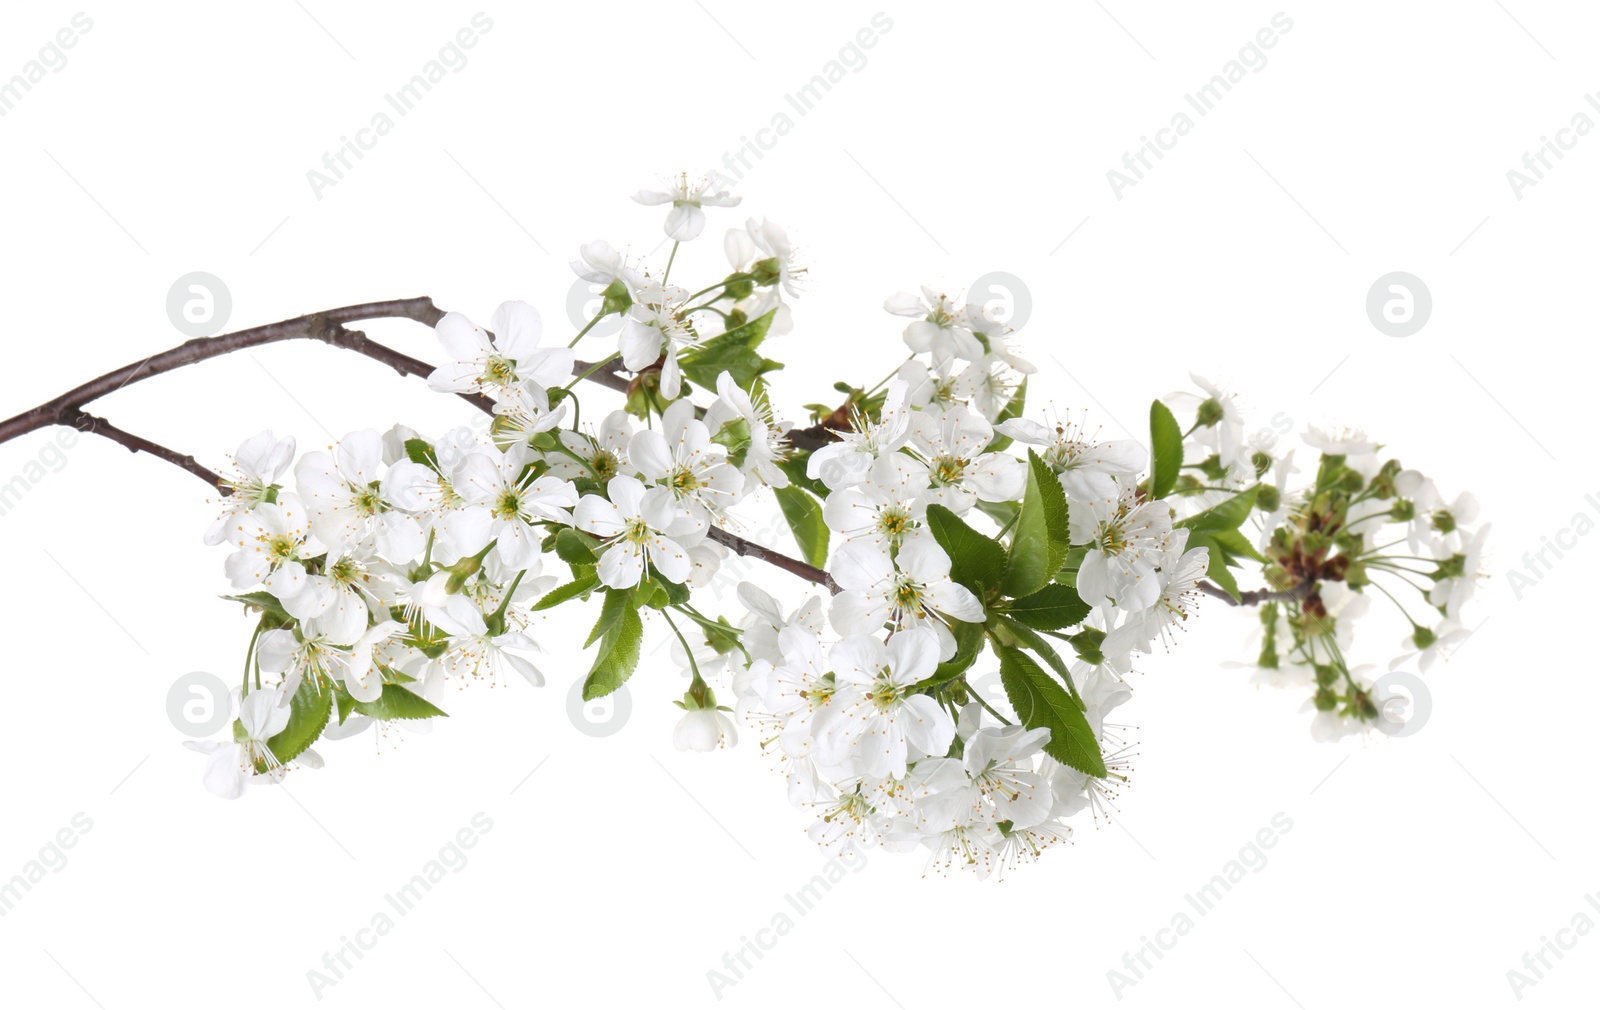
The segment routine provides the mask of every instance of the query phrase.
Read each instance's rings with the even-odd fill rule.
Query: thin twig
[[[1205,593],[1235,606],[1251,606],[1269,602],[1284,601],[1302,599],[1311,593],[1314,587],[1312,583],[1305,583],[1289,590],[1278,591],[1262,589],[1243,592],[1237,600],[1225,590],[1201,579],[1197,584],[1196,588]]]
[[[841,589],[828,572],[793,558],[771,551],[764,547],[714,526],[708,533],[709,538],[727,547],[736,554],[772,565],[806,580],[825,587],[832,593],[839,593]]]
[[[147,378],[239,350],[290,339],[314,339],[353,351],[391,366],[402,375],[428,377],[434,366],[370,340],[361,332],[347,328],[343,323],[376,318],[407,318],[432,326],[445,314],[426,297],[347,306],[209,338],[199,338],[102,375],[32,409],[0,423],[0,444],[48,425],[64,425],[105,437],[135,452],[144,452],[188,471],[224,493],[229,492],[222,477],[186,455],[112,425],[109,421],[82,410],[85,404]],[[762,561],[837,593],[840,589],[826,571],[753,543],[715,527],[709,535],[739,555]],[[609,388],[626,393],[629,379],[603,368],[587,378]],[[476,394],[458,394],[483,412],[492,413],[493,402]],[[574,365],[576,375],[593,366],[580,361]]]
[[[609,368],[599,367],[594,363],[576,360],[573,371],[591,381],[627,395],[632,390],[632,381],[617,370],[618,366]],[[822,423],[805,428],[794,428],[785,433],[791,445],[803,450],[812,451],[823,447],[837,440],[831,429]],[[696,407],[697,416],[704,416],[704,408]]]
[[[81,431],[103,436],[128,448],[130,452],[144,452],[169,462],[199,477],[219,490],[228,493],[222,477],[199,463],[190,455],[184,455],[112,425],[103,418],[75,409],[63,422]]]

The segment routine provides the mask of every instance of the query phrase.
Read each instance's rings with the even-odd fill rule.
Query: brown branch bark
[[[805,450],[816,450],[838,439],[824,423],[804,428],[792,428],[785,434],[792,446]],[[588,380],[625,394],[630,390],[631,380],[612,367],[599,369],[587,376]],[[574,374],[581,374],[596,366],[593,362],[575,361]],[[704,408],[697,408],[697,414],[703,416]]]
[[[756,543],[739,537],[720,528],[714,527],[708,533],[709,538],[727,547],[736,554],[772,565],[806,580],[825,587],[832,593],[839,593],[841,589],[828,572],[793,558],[769,550]]]
[[[343,328],[343,323],[376,318],[408,318],[431,326],[444,314],[427,297],[346,306],[214,337],[196,339],[104,374],[32,409],[0,423],[0,443],[50,424],[68,424],[74,410],[136,381],[235,351],[291,339],[314,339],[354,350],[391,365],[403,374],[429,374],[431,366],[371,342],[363,334]]]
[[[1289,590],[1278,591],[1265,589],[1242,592],[1239,599],[1235,600],[1226,590],[1203,580],[1198,582],[1196,588],[1210,596],[1223,600],[1232,606],[1252,606],[1264,603],[1301,599],[1309,595],[1313,588],[1312,584],[1306,583]]]
[[[64,425],[105,437],[135,452],[143,452],[178,466],[226,493],[222,477],[186,455],[112,425],[109,421],[82,410],[85,404],[147,378],[239,350],[290,339],[313,339],[356,352],[390,366],[402,375],[427,377],[434,366],[372,341],[359,331],[348,329],[343,323],[376,318],[407,318],[432,326],[445,314],[427,297],[346,306],[214,337],[195,339],[136,363],[118,368],[0,423],[0,444],[48,425]],[[762,561],[837,593],[840,589],[827,572],[714,527],[709,535],[739,555]],[[588,376],[590,381],[626,393],[629,380],[607,368]],[[492,412],[492,401],[474,394],[459,394],[483,412]],[[591,365],[577,361],[574,374],[580,374]]]
[[[228,493],[221,476],[205,467],[189,455],[184,455],[114,426],[104,419],[75,408],[61,422],[84,432],[100,435],[120,444],[135,453],[144,452],[173,464],[199,477],[218,490]]]

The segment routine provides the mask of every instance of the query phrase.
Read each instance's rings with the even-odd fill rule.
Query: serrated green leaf
[[[984,626],[980,624],[956,621],[949,626],[956,643],[956,651],[950,660],[939,663],[934,673],[911,688],[911,692],[926,691],[953,680],[961,675],[975,664],[986,638]]]
[[[1208,559],[1207,578],[1226,591],[1237,601],[1241,595],[1235,578],[1229,568],[1229,561],[1226,551],[1219,546],[1212,534],[1202,533],[1191,533],[1188,542],[1189,548],[1204,547],[1208,548]]]
[[[789,479],[791,485],[798,486],[810,491],[819,498],[826,498],[831,492],[822,481],[813,479],[807,476],[807,465],[812,452],[800,450],[792,452],[790,456],[777,464]]]
[[[679,360],[683,373],[694,383],[708,389],[714,389],[720,372],[728,371],[737,385],[747,391],[764,373],[783,368],[781,364],[765,358],[754,350],[762,343],[775,316],[776,309],[725,332],[681,355]]]
[[[1037,654],[1060,678],[1069,694],[1080,708],[1085,707],[1071,677],[1070,670],[1066,663],[1046,639],[1036,631],[1009,617],[1002,615],[999,620],[1000,624],[1025,646]]]
[[[1236,557],[1244,557],[1259,563],[1265,563],[1266,559],[1248,539],[1238,529],[1209,532],[1208,536],[1228,555],[1230,561]],[[1200,546],[1193,542],[1191,534],[1190,546]]]
[[[1092,608],[1080,598],[1074,587],[1054,582],[1035,593],[1013,601],[1006,610],[1006,614],[1030,628],[1045,630],[1055,630],[1079,624],[1087,617]]]
[[[980,499],[976,504],[977,509],[988,516],[1002,529],[1008,529],[1013,525],[1020,510],[1020,505],[1017,501],[994,502],[987,502]]]
[[[1013,708],[1028,728],[1046,728],[1050,730],[1050,739],[1043,750],[1057,760],[1081,772],[1099,778],[1106,777],[1107,770],[1098,744],[1083,712],[1061,684],[1052,678],[1027,654],[1015,648],[1004,648],[1000,654],[1002,685]]]
[[[821,567],[826,563],[830,532],[824,520],[821,503],[809,492],[797,486],[774,489],[780,507],[801,550],[803,558],[811,565]]]
[[[1258,484],[1241,493],[1227,499],[1204,511],[1174,523],[1175,527],[1186,528],[1199,532],[1209,533],[1236,530],[1249,516],[1260,488]]]
[[[1029,595],[1043,588],[1059,571],[1070,548],[1069,539],[1068,504],[1056,474],[1030,449],[1028,456],[1028,476],[1021,509],[1013,533],[1006,567],[1001,586],[1006,595],[1016,598]]]
[[[448,716],[445,712],[422,697],[399,684],[385,683],[382,688],[380,696],[377,700],[370,702],[351,700],[350,708],[359,713],[381,720],[411,720]]]
[[[935,539],[951,558],[951,578],[983,600],[986,590],[1000,587],[1006,566],[1006,550],[999,542],[974,530],[946,507],[932,503],[927,509],[927,524]]]
[[[240,595],[230,595],[221,597],[262,611],[263,617],[273,622],[277,626],[292,623],[294,619],[284,611],[279,600],[268,591],[258,591]]]
[[[574,581],[553,589],[538,600],[530,609],[537,611],[549,609],[575,597],[582,596],[591,592],[598,586],[598,578],[593,567],[586,567]]]
[[[598,542],[595,538],[571,528],[563,528],[556,533],[554,539],[555,545],[554,549],[560,559],[571,565],[594,565],[598,561],[593,549]]]
[[[320,737],[331,716],[334,689],[328,685],[319,685],[316,676],[303,677],[299,687],[290,701],[290,718],[284,729],[266,742],[280,764],[287,764],[306,750]]]
[[[1152,450],[1152,466],[1149,488],[1149,497],[1154,500],[1164,498],[1175,485],[1181,468],[1183,455],[1183,437],[1181,429],[1169,408],[1158,400],[1152,402],[1150,413],[1150,426]]]
[[[583,700],[590,700],[610,694],[622,686],[631,675],[639,660],[643,636],[643,625],[637,609],[629,605],[602,638],[596,658],[584,681]]]
[[[669,606],[686,604],[690,601],[692,593],[687,586],[667,580],[654,566],[650,564],[647,575],[634,592],[634,601],[639,605],[647,606],[657,610],[663,610]]]
[[[583,646],[586,649],[600,639],[614,627],[625,612],[633,610],[632,590],[607,589],[601,612]]]

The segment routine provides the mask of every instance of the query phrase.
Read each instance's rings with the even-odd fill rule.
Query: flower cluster
[[[1291,489],[1292,461],[1248,444],[1235,400],[1214,385],[1152,405],[1150,443],[1110,438],[1027,404],[1028,363],[1002,318],[932,287],[886,299],[911,357],[872,386],[837,383],[845,402],[810,404],[809,427],[778,422],[768,399],[766,341],[793,328],[790,307],[807,274],[783,228],[758,218],[725,235],[726,275],[693,292],[670,281],[682,245],[704,232],[706,207],[733,207],[739,199],[682,176],[638,202],[671,205],[664,229],[674,243],[661,272],[599,240],[583,246],[572,270],[600,291],[600,310],[567,344],[546,345],[539,312],[523,301],[502,303],[485,328],[452,311],[434,326],[445,360],[427,380],[435,391],[479,398],[485,419],[429,437],[403,426],[357,432],[295,461],[295,442],[264,432],[241,445],[209,543],[231,545],[224,572],[255,621],[231,741],[194,745],[210,756],[205,783],[223,796],[281,779],[287,767],[322,765],[312,743],[439,717],[447,681],[521,679],[542,686],[530,629],[537,612],[592,606],[585,699],[616,692],[639,667],[647,623],[668,635],[688,681],[673,739],[679,750],[714,751],[737,743],[741,721],[784,772],[791,801],[812,813],[811,837],[832,852],[856,845],[928,850],[930,865],[984,875],[1031,860],[1070,837],[1069,817],[1102,808],[1126,777],[1129,748],[1108,716],[1132,695],[1127,680],[1138,658],[1173,642],[1204,596],[1244,603],[1233,571],[1255,565],[1265,582],[1261,666],[1302,663],[1316,679],[1315,708],[1356,727],[1377,718],[1366,685],[1343,659],[1349,624],[1381,577],[1413,585],[1442,620],[1413,621],[1407,647],[1424,667],[1457,640],[1488,528],[1470,534],[1471,498],[1446,503],[1431,483],[1355,436],[1306,436],[1323,453],[1313,485]],[[829,589],[790,609],[777,585],[737,584],[743,615],[713,617],[695,604],[733,549]],[[798,559],[741,540],[728,510],[744,502],[775,500],[794,535]],[[578,388],[591,377],[625,393],[621,408],[585,422]],[[612,315],[622,321],[613,344],[588,334]],[[598,361],[576,360],[586,337]],[[1172,411],[1195,411],[1185,432]]]

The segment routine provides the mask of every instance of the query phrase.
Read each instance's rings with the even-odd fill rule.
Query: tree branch
[[[200,464],[190,455],[184,455],[114,426],[104,419],[75,408],[61,422],[82,431],[103,436],[128,448],[130,452],[144,452],[169,462],[199,477],[218,490],[228,494],[223,477]]]
[[[376,318],[407,318],[432,326],[445,314],[427,297],[346,306],[218,336],[198,338],[100,376],[30,410],[0,422],[0,444],[48,425],[63,425],[106,437],[134,452],[144,452],[182,468],[227,494],[224,478],[198,463],[194,458],[124,430],[82,409],[85,404],[147,378],[242,349],[293,339],[312,339],[357,352],[394,368],[400,375],[428,377],[434,366],[370,340],[363,333],[346,328],[343,323]],[[716,527],[709,536],[741,556],[760,560],[837,593],[840,589],[826,571],[773,551]],[[603,386],[626,393],[630,380],[609,369],[602,369],[587,378]],[[493,402],[477,394],[458,394],[483,412],[492,414]],[[574,374],[580,374],[592,366],[577,361]]]
[[[1201,579],[1197,584],[1196,588],[1210,596],[1223,600],[1232,606],[1252,606],[1264,603],[1302,599],[1311,594],[1314,587],[1313,583],[1304,583],[1289,590],[1278,591],[1263,589],[1243,592],[1237,601],[1225,590]]]
[[[758,544],[737,536],[717,527],[711,527],[708,538],[724,545],[738,555],[765,562],[806,580],[825,587],[832,593],[836,594],[842,590],[828,572],[793,558],[770,551]]]
[[[408,318],[432,326],[443,314],[428,297],[346,306],[214,337],[196,339],[104,374],[32,409],[0,423],[0,442],[8,441],[30,431],[53,424],[71,424],[74,411],[133,382],[231,352],[290,339],[314,339],[354,350],[391,365],[403,374],[429,375],[432,366],[369,341],[363,334],[343,328],[343,323],[374,318]]]
[[[791,445],[803,450],[815,450],[838,440],[823,423],[806,428],[794,428],[785,433]],[[614,367],[600,368],[587,375],[587,379],[626,395],[630,390],[632,381],[617,371]],[[574,374],[583,374],[596,367],[594,363],[579,360],[574,363]],[[697,416],[704,416],[704,408],[697,408]]]

